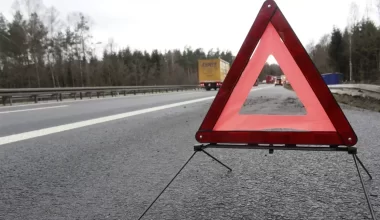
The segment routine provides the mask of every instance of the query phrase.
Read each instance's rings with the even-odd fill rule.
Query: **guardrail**
[[[3,105],[9,104],[12,105],[14,99],[20,100],[20,99],[32,101],[36,103],[40,100],[45,99],[50,99],[54,98],[58,101],[61,101],[65,98],[72,98],[77,99],[77,94],[81,100],[85,96],[91,98],[95,93],[98,98],[107,94],[110,94],[112,97],[120,94],[126,95],[128,94],[147,93],[176,91],[191,90],[195,90],[201,88],[197,85],[167,85],[165,86],[125,86],[103,87],[77,87],[55,88],[31,88],[9,89],[0,89],[0,94],[2,101]]]
[[[77,87],[55,88],[31,88],[9,89],[0,89],[0,95],[3,105],[9,104],[12,105],[14,99],[21,100],[38,102],[40,100],[53,98],[60,102],[65,98],[74,98],[76,101],[78,94],[80,99],[84,97],[88,97],[91,99],[94,94],[98,97],[107,95],[116,96],[120,94],[126,95],[129,94],[146,93],[163,92],[175,91],[192,90],[200,89],[199,85],[169,85],[165,86],[126,86],[104,87]],[[339,84],[337,85],[330,85],[328,86],[333,93],[340,94],[345,94],[353,96],[370,97],[380,100],[380,86],[367,84]]]
[[[332,93],[340,94],[344,94],[352,96],[369,97],[379,100],[380,100],[380,86],[376,85],[366,84],[340,84],[336,85],[330,85],[328,86],[330,89]]]

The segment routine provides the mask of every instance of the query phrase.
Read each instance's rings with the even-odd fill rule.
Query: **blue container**
[[[322,74],[322,76],[326,84],[329,85],[340,84],[342,80],[342,74],[340,73],[325,73],[327,74]]]

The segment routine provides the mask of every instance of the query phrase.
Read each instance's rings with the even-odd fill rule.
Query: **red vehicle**
[[[266,83],[269,84],[273,84],[275,81],[275,77],[271,75],[267,75],[266,78]]]

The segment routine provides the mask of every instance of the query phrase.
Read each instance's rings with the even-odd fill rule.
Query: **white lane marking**
[[[264,89],[266,89],[274,87],[275,86],[262,86],[264,87],[260,87],[252,88],[250,92],[256,91]]]
[[[50,109],[57,108],[68,107],[68,105],[58,105],[60,106],[45,107],[39,108],[25,109],[10,111],[6,111],[0,112],[0,114],[14,113],[19,112],[32,111],[41,110]]]
[[[37,137],[39,137],[51,134],[70,130],[83,127],[97,124],[111,121],[125,118],[138,115],[157,111],[176,107],[195,103],[200,102],[206,101],[214,98],[216,96],[211,96],[207,97],[193,100],[187,101],[171,104],[160,106],[139,110],[109,116],[93,119],[72,123],[43,129],[27,132],[6,136],[0,138],[0,145],[16,142]]]
[[[122,94],[118,96],[112,97],[99,98],[99,99],[95,97],[96,98],[89,99],[88,97],[84,97],[84,99],[80,100],[79,96],[77,100],[66,99],[61,102],[51,102],[42,102],[38,103],[22,104],[17,104],[10,106],[0,106],[0,109],[11,108],[22,107],[29,106],[42,105],[46,105],[62,103],[62,104],[71,103],[77,102],[77,103],[81,102],[94,101],[108,100],[124,98],[130,98],[144,96],[150,97],[151,96],[156,96],[163,95],[161,96],[168,95],[187,95],[192,94],[199,93],[201,92],[168,92],[170,93],[150,94],[143,94],[131,95],[123,96]]]
[[[214,96],[207,97],[193,100],[176,103],[167,105],[159,106],[135,111],[109,116],[77,122],[69,124],[52,127],[33,131],[16,134],[2,137],[0,137],[0,145],[4,145],[10,143],[16,142],[29,139],[43,136],[55,133],[57,133],[74,129],[97,124],[111,121],[125,118],[138,115],[152,112],[171,108],[199,102],[207,101],[216,97]],[[258,88],[253,89],[253,91],[264,89],[271,88],[270,86],[266,87]]]

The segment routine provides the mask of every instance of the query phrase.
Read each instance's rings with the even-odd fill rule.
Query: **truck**
[[[280,75],[282,76],[276,77],[275,84],[275,86],[280,85],[284,85],[286,80],[286,76],[284,75]]]
[[[281,75],[281,79],[283,84],[285,84],[287,81],[287,79],[285,75]]]
[[[282,86],[283,84],[282,78],[280,77],[276,77],[275,80],[275,86],[279,85]]]
[[[215,58],[217,59],[206,59],[198,60],[198,77],[200,86],[209,91],[212,89],[216,90],[221,87],[224,80],[230,68],[230,64],[226,61],[223,60],[219,58]]]

